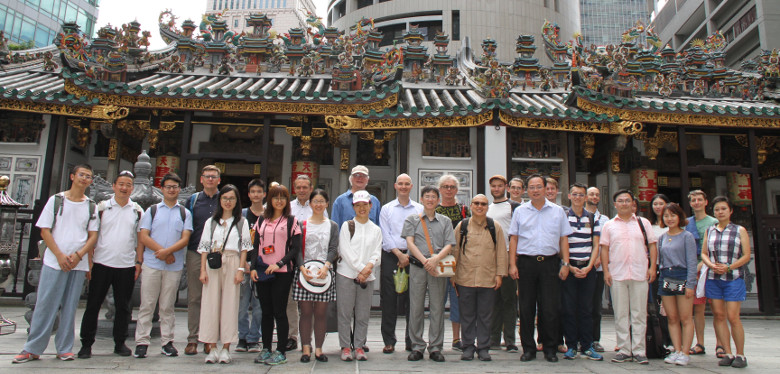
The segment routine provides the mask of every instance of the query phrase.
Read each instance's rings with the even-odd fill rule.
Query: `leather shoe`
[[[521,356],[520,361],[525,362],[530,361],[536,359],[536,353],[534,352],[524,352]]]
[[[132,351],[123,343],[120,345],[116,345],[114,351],[115,354],[126,357],[132,355]]]
[[[204,354],[209,354],[211,351],[211,346],[208,344],[204,343],[204,348],[203,350]],[[197,345],[195,342],[196,346],[196,349],[195,353],[197,353]]]
[[[445,361],[445,357],[444,356],[441,352],[437,351],[430,353],[430,359],[436,362],[443,362]]]
[[[545,355],[545,359],[549,362],[553,363],[558,362],[558,359],[556,354],[554,353],[550,353],[552,354],[547,354]]]
[[[383,349],[383,353],[388,354],[390,354],[394,352],[394,346],[392,345],[386,345]]]
[[[418,361],[422,359],[423,357],[423,353],[419,351],[413,350],[408,356],[408,361]]]
[[[188,343],[186,346],[184,351],[185,355],[193,355],[197,354],[197,343]]]

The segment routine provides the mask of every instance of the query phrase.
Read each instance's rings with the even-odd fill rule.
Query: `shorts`
[[[667,291],[663,289],[664,278],[668,277],[676,279],[687,279],[687,269],[679,267],[673,268],[666,268],[661,270],[660,276],[658,280],[658,296],[679,296],[678,294],[674,294]]]
[[[741,302],[746,300],[746,286],[743,278],[737,278],[737,279],[729,281],[717,279],[708,279],[705,286],[705,293],[707,298],[735,302]]]
[[[696,305],[704,305],[706,302],[707,297],[706,296],[706,282],[705,285],[705,297],[695,297],[694,300],[693,304]],[[701,271],[697,272],[697,280],[700,276],[700,275]]]

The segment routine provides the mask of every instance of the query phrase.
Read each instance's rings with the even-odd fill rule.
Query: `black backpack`
[[[657,303],[654,302],[651,291],[650,299],[648,303],[647,314],[646,334],[645,338],[646,342],[646,356],[653,359],[666,357],[670,352],[670,350],[666,348],[664,335],[662,327],[662,322],[659,315]]]
[[[460,242],[461,251],[465,254],[465,244],[467,243],[468,225],[470,218],[464,218],[460,224],[461,226],[460,231],[461,235]],[[487,228],[492,238],[495,247],[497,242],[496,237],[496,232],[494,220],[490,217],[486,217],[487,224]]]

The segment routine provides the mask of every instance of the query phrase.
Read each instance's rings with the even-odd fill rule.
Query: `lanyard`
[[[275,234],[273,234],[276,230],[284,217],[285,216],[280,216],[273,230],[272,231],[273,241],[272,245],[276,248],[275,243]],[[261,239],[264,246],[266,244],[264,238],[265,233],[268,226],[267,220],[263,223],[264,227],[262,229]]]

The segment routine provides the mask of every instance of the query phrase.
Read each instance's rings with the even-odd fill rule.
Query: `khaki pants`
[[[136,330],[136,345],[149,345],[151,332],[153,324],[152,320],[155,308],[159,300],[159,310],[161,337],[161,346],[174,340],[175,317],[174,306],[182,271],[173,271],[155,270],[143,264],[141,276],[141,295]]]
[[[222,267],[218,269],[211,269],[206,265],[208,280],[202,287],[199,341],[206,343],[216,343],[220,341],[225,344],[238,342],[238,310],[240,295],[240,284],[235,284],[235,276],[240,263],[239,253],[235,251],[224,251],[222,258]]]
[[[201,308],[202,285],[199,279],[200,275],[201,261],[201,254],[196,252],[184,249],[186,250],[186,265],[188,312],[188,332],[187,343],[197,343],[198,339]]]
[[[648,285],[647,281],[641,281],[628,280],[624,281],[613,281],[613,285],[611,289],[615,321],[616,338],[620,353],[628,355],[646,355],[645,348],[645,340],[647,313],[648,291]]]

